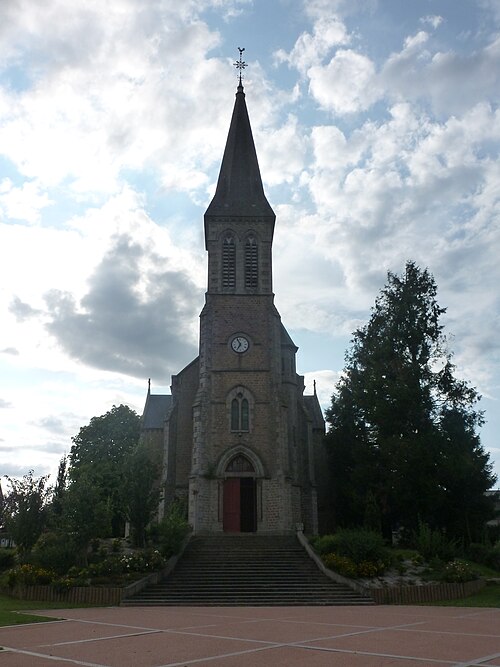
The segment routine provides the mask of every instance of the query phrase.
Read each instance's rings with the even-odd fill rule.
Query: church
[[[230,126],[215,193],[204,215],[205,244],[208,255],[208,285],[200,318],[199,355],[171,379],[171,395],[154,394],[149,387],[142,419],[142,438],[162,451],[162,488],[164,497],[160,511],[177,497],[186,501],[189,521],[195,534],[239,533],[288,534],[302,528],[311,535],[318,531],[317,489],[315,479],[322,465],[322,443],[325,427],[321,408],[316,393],[304,396],[304,378],[296,373],[297,347],[286,330],[275,306],[272,282],[272,243],[276,216],[265,196],[242,83],[240,49],[240,74]]]

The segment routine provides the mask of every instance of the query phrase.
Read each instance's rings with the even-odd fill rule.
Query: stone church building
[[[282,323],[274,302],[272,282],[272,245],[275,216],[264,192],[242,84],[241,76],[215,194],[204,216],[205,243],[208,256],[208,287],[200,320],[199,355],[172,379],[170,395],[157,395],[148,390],[142,421],[143,437],[163,451],[164,505],[176,497],[187,499],[189,521],[195,534],[230,532],[281,534],[294,532],[300,524],[309,533],[317,533],[318,521],[315,464],[321,456],[324,420],[316,393],[304,396],[304,380],[296,371],[297,348]]]

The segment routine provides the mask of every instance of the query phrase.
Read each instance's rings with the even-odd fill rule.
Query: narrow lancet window
[[[245,246],[245,287],[249,289],[256,289],[258,285],[258,247],[256,238],[253,236],[249,236],[246,241]]]
[[[249,431],[249,403],[248,399],[244,397],[242,393],[240,391],[231,402],[231,431]]]
[[[228,289],[234,289],[236,280],[235,251],[235,245],[233,236],[231,234],[227,234],[223,239],[222,250],[222,287]]]

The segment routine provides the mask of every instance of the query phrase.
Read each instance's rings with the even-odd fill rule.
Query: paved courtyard
[[[65,619],[46,623],[0,628],[0,667],[68,667],[76,665],[94,667],[176,667],[198,666],[245,667],[334,666],[375,667],[389,665],[399,667],[437,666],[442,665],[500,667],[500,609],[399,606],[349,607],[208,608],[196,607],[94,608],[36,612]]]

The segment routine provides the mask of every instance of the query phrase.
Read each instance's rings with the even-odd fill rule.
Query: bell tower
[[[240,72],[234,107],[215,194],[204,215],[205,244],[208,255],[208,287],[200,319],[199,384],[193,403],[193,441],[189,493],[189,520],[196,533],[233,532],[283,533],[294,531],[297,523],[306,523],[313,533],[317,527],[311,444],[307,414],[302,395],[304,386],[295,369],[296,347],[285,330],[275,306],[272,288],[272,245],[275,215],[265,196],[246,104],[241,72],[245,65],[240,48],[240,58],[236,65]]]

